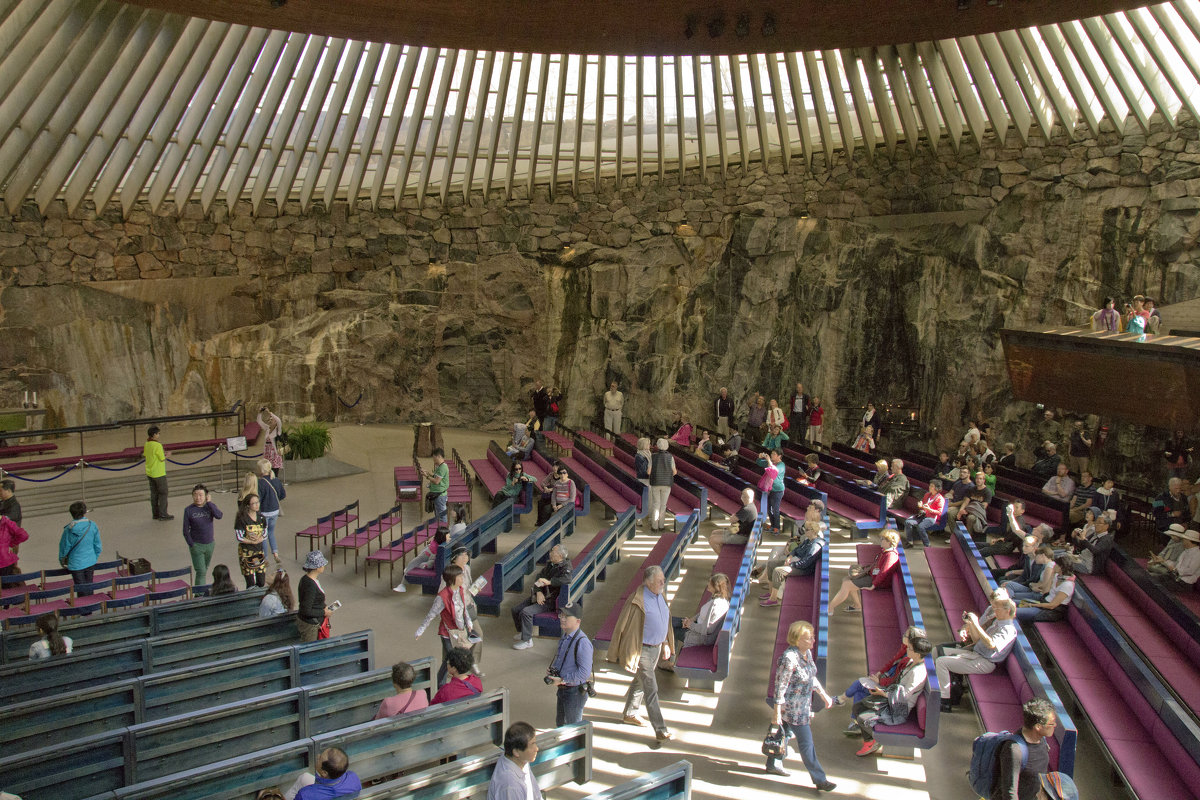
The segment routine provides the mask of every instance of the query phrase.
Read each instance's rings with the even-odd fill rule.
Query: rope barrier
[[[126,471],[134,468],[144,463],[144,459],[140,459],[136,462],[124,467],[119,467],[115,468],[111,467],[105,467],[95,463],[88,462],[84,462],[86,466],[112,472]]]
[[[182,462],[171,459],[166,459],[169,463],[180,466],[184,466],[184,467],[196,465],[210,458],[222,448],[218,446],[210,452],[194,462]]]
[[[356,399],[353,404],[347,404],[338,394],[337,398],[339,402],[344,408],[351,409],[357,406],[360,402],[363,396],[363,392],[360,391],[360,393]]]
[[[67,474],[77,468],[80,464],[73,464],[62,472],[50,478],[40,479],[23,477],[11,472],[5,471],[3,475],[7,478],[12,478],[26,482],[43,483],[50,482],[59,478]]]
[[[257,459],[263,457],[264,453],[262,453],[251,455],[244,455],[238,452],[230,451],[232,455],[238,458],[249,459]]]

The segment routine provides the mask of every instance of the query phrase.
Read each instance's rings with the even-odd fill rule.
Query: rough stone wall
[[[277,404],[287,415],[389,421],[420,420],[498,428],[519,414],[535,376],[565,389],[567,423],[586,425],[596,420],[598,397],[611,378],[622,382],[631,418],[661,425],[679,411],[710,422],[709,396],[726,384],[739,403],[756,390],[781,399],[797,379],[825,399],[828,426],[840,437],[865,400],[917,408],[928,443],[956,441],[967,413],[996,419],[1004,439],[1019,437],[1032,417],[1028,405],[1011,403],[998,334],[1001,327],[1084,321],[1105,294],[1153,293],[1163,304],[1200,295],[1196,235],[1200,228],[1200,135],[1190,118],[1173,131],[1159,119],[1149,132],[1103,130],[1098,138],[1039,137],[947,145],[833,157],[741,169],[695,173],[581,185],[576,193],[450,198],[445,206],[341,204],[302,211],[294,201],[253,216],[247,203],[155,215],[139,206],[125,219],[116,206],[72,219],[56,204],[43,216],[32,204],[0,226],[0,399],[36,387],[59,423],[93,422],[127,415],[205,411],[243,398]],[[1142,433],[1131,433],[1126,451],[1140,446]]]

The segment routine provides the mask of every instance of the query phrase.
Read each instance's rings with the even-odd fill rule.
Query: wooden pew
[[[582,606],[585,596],[593,590],[597,581],[603,580],[608,565],[620,559],[620,542],[632,538],[636,529],[636,518],[631,507],[620,514],[610,527],[599,532],[585,548],[573,558],[570,584],[558,596],[557,609],[569,604],[578,604]],[[534,615],[534,624],[538,629],[538,635],[557,637],[562,633],[556,609]]]
[[[135,638],[182,633],[199,628],[255,616],[265,590],[256,589],[214,598],[199,598],[98,616],[92,618],[60,622],[59,632],[72,639],[75,649],[91,648],[114,642],[125,642]],[[27,662],[30,645],[42,638],[36,630],[13,629],[0,633],[0,664]]]
[[[565,504],[544,523],[518,544],[507,554],[496,562],[487,576],[487,582],[475,597],[480,613],[498,616],[505,592],[523,592],[525,577],[533,573],[535,568],[549,553],[554,546],[575,532],[575,509]]]
[[[509,706],[506,688],[450,703],[435,705],[421,711],[359,725],[308,738],[91,796],[96,800],[250,800],[264,787],[286,789],[300,772],[313,770],[320,750],[335,746],[347,751],[352,768],[364,784],[386,780],[402,772],[426,767],[447,758],[468,754],[479,748],[493,748],[502,744]]]
[[[691,797],[692,763],[687,760],[680,760],[664,768],[648,773],[589,796],[583,800],[687,800]]]
[[[121,644],[113,644],[41,661],[0,666],[0,706],[50,694],[101,685],[108,682],[130,678],[183,666],[200,664],[238,653],[253,653],[296,640],[295,617],[293,613],[265,619],[251,619],[236,625],[221,624],[181,634],[145,638]]]
[[[217,705],[248,700],[266,694],[364,673],[373,669],[373,634],[367,630],[309,643],[281,647],[259,653],[235,656],[208,664],[187,667],[30,700],[0,709],[0,743],[7,752],[14,752],[197,711]]]
[[[455,758],[452,762],[366,788],[356,796],[358,800],[395,800],[400,797],[415,800],[462,800],[485,797],[492,774],[499,759],[503,757],[503,751],[497,748],[485,748],[482,752]],[[589,782],[592,776],[592,722],[584,722],[537,732],[538,754],[530,767],[540,789],[546,791],[570,782],[581,784]]]

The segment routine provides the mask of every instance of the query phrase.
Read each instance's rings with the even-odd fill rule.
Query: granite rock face
[[[139,415],[208,411],[242,399],[279,406],[287,416],[387,421],[425,420],[500,429],[522,414],[534,378],[563,387],[567,424],[594,425],[602,391],[615,378],[627,393],[627,418],[663,427],[680,412],[711,423],[710,397],[724,385],[740,404],[757,390],[783,401],[797,379],[825,400],[827,439],[845,437],[866,400],[919,413],[918,445],[956,442],[967,415],[982,414],[1019,445],[1035,418],[1030,405],[1011,402],[998,334],[1003,327],[1085,321],[1104,295],[1155,294],[1162,305],[1200,295],[1200,143],[1195,123],[1186,119],[1175,129],[1102,131],[1100,137],[986,141],[983,147],[901,149],[802,163],[718,174],[650,177],[641,185],[581,184],[576,195],[450,198],[445,207],[346,205],[303,209],[291,202],[254,218],[246,204],[157,214],[139,207],[127,218],[108,208],[71,220],[56,206],[43,218],[32,205],[0,227],[0,398],[37,388],[57,423],[76,424]],[[1112,447],[1135,468],[1148,437],[1139,432],[1111,437]]]

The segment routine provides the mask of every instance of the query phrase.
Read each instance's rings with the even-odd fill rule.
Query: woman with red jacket
[[[434,619],[438,619],[438,634],[442,644],[442,661],[438,673],[438,687],[447,682],[448,655],[456,648],[469,649],[470,643],[460,638],[464,635],[478,638],[479,634],[467,610],[472,600],[467,589],[462,568],[452,564],[444,569],[442,575],[445,586],[437,595],[427,615],[416,631],[416,638],[420,638]]]
[[[847,612],[861,611],[861,590],[871,591],[887,585],[890,581],[893,570],[898,567],[898,548],[900,537],[896,530],[885,530],[882,535],[883,549],[869,569],[860,564],[851,567],[850,576],[844,579],[837,594],[830,603],[830,608],[850,599],[845,608]]]

